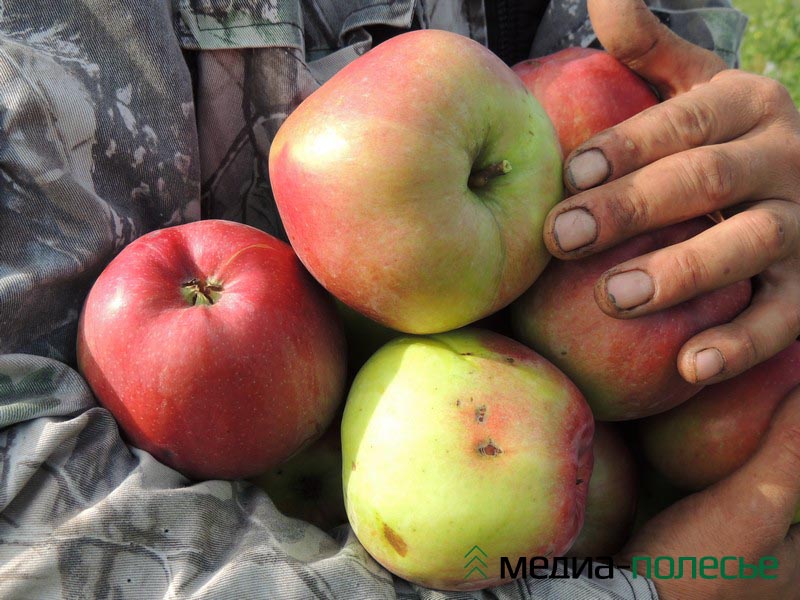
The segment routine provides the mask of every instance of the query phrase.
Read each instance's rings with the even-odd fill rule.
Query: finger
[[[615,318],[634,318],[673,306],[694,297],[749,278],[786,257],[800,245],[800,207],[791,202],[769,201],[759,203],[751,208],[735,215],[683,242],[629,260],[609,270],[600,277],[595,287],[595,298],[602,311]]]
[[[565,161],[564,182],[570,192],[575,193],[618,178],[667,156],[695,147],[723,143],[737,138],[752,130],[764,118],[766,105],[792,102],[783,86],[771,79],[737,71],[725,71],[714,77],[711,81],[684,94],[650,108],[613,127],[598,134],[577,147]]]
[[[785,172],[779,171],[780,157],[776,156],[783,148],[776,148],[767,135],[754,135],[724,144],[697,148],[666,157],[633,173],[602,186],[570,197],[552,209],[545,220],[544,239],[549,251],[556,257],[564,259],[575,258],[610,247],[634,235],[735,205],[743,201],[775,197],[784,190],[782,183],[786,178]]]
[[[721,509],[730,516],[731,521],[741,526],[744,522],[763,534],[765,544],[782,542],[786,537],[800,501],[800,388],[795,388],[782,402],[775,414],[758,450],[746,463],[730,476],[713,487],[713,493],[717,497]]]
[[[773,356],[791,344],[800,334],[800,266],[795,261],[770,267],[765,274],[782,282],[779,287],[762,288],[755,295],[749,307],[730,323],[709,329],[695,336],[684,344],[678,355],[678,368],[682,376],[690,383],[712,384],[735,376]]]
[[[726,67],[724,61],[712,52],[690,43],[671,31],[659,21],[642,0],[588,0],[587,6],[591,22],[598,39],[606,50],[655,86],[663,98],[668,98],[689,90],[693,85],[709,80],[712,76]]]

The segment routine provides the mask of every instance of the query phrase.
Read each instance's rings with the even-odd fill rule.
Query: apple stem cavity
[[[512,169],[510,162],[505,159],[496,163],[491,164],[470,174],[468,181],[468,186],[473,189],[485,187],[492,179],[509,173]]]
[[[192,306],[203,305],[212,305],[216,303],[222,295],[221,293],[223,289],[222,285],[211,281],[202,280],[198,278],[194,278],[181,285],[181,293],[188,304]]]

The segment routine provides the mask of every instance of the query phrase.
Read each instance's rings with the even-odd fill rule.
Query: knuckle
[[[693,186],[700,190],[709,202],[708,210],[714,210],[735,194],[738,187],[737,171],[728,156],[718,149],[707,147],[694,153],[695,158],[692,163],[691,177],[697,185]]]
[[[787,249],[787,237],[783,219],[772,209],[762,209],[757,211],[753,211],[748,224],[751,235],[750,243],[755,252],[772,262],[782,257]]]
[[[706,262],[697,250],[687,248],[674,256],[675,272],[680,274],[677,283],[685,292],[692,292],[705,290],[710,276],[709,270]]]
[[[764,76],[756,76],[757,83],[756,89],[765,114],[772,116],[779,112],[788,104],[793,104],[790,94],[785,86],[778,81],[772,78]]]
[[[617,231],[626,233],[642,231],[646,229],[650,218],[650,211],[646,197],[638,187],[632,185],[626,187],[611,200],[609,211]]]
[[[671,129],[675,139],[686,140],[693,146],[699,146],[705,144],[711,137],[715,121],[713,113],[705,103],[697,102],[674,104],[666,112],[667,124]]]

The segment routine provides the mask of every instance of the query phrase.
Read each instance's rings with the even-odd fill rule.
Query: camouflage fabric
[[[483,594],[445,594],[419,588],[392,577],[368,556],[346,525],[328,533],[280,514],[263,492],[244,482],[190,482],[146,453],[124,445],[110,413],[99,407],[75,368],[75,330],[81,305],[95,277],[121,248],[149,230],[207,217],[241,220],[283,237],[265,169],[270,141],[287,115],[334,72],[372,47],[371,26],[444,28],[487,41],[482,0],[172,0],[0,0],[0,599],[99,598],[571,598],[655,598],[653,583],[620,570],[614,579],[521,580]],[[733,63],[745,23],[744,17],[719,0],[653,1],[661,17],[684,36],[713,49]],[[570,44],[593,43],[583,1],[553,0],[532,49],[540,55]]]

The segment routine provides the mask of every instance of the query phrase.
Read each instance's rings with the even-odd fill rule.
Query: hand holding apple
[[[527,292],[512,305],[512,324],[515,337],[546,357],[567,374],[583,392],[597,420],[630,420],[662,412],[683,402],[699,391],[700,387],[686,382],[678,372],[677,361],[680,348],[691,336],[707,327],[727,322],[746,306],[750,297],[750,283],[746,280],[656,313],[634,319],[614,319],[597,307],[595,285],[601,275],[614,265],[639,255],[650,256],[661,248],[685,243],[708,228],[710,220],[702,218],[638,236],[618,246],[578,261],[553,261]]]
[[[186,475],[197,479],[246,477],[260,473],[281,462],[320,435],[331,420],[342,398],[345,375],[345,349],[341,324],[330,300],[304,269],[289,246],[250,226],[225,221],[209,220],[154,231],[132,242],[107,266],[90,291],[79,322],[78,366],[102,405],[112,413],[130,442]]]
[[[565,185],[574,195],[551,211],[545,225],[547,247],[559,259],[573,259],[600,252],[634,236],[701,215],[721,211],[728,217],[691,241],[610,266],[598,285],[598,301],[604,313],[622,320],[648,315],[755,275],[761,284],[750,307],[733,321],[706,326],[685,341],[678,356],[678,368],[686,382],[707,384],[729,378],[781,351],[800,335],[800,113],[785,88],[772,79],[728,68],[716,54],[685,41],[661,24],[641,0],[589,0],[588,8],[595,33],[603,47],[651,83],[665,101],[597,135],[574,150],[565,163]]]

